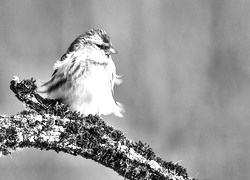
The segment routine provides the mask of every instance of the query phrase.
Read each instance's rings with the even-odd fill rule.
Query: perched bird
[[[59,99],[73,110],[78,111],[85,116],[91,114],[96,115],[104,115],[113,114],[119,117],[123,117],[123,107],[120,103],[115,101],[113,96],[114,94],[114,85],[122,82],[116,72],[116,68],[110,54],[116,54],[117,52],[113,47],[108,34],[102,29],[94,28],[79,36],[72,42],[67,51],[55,64],[53,73],[50,80],[38,87],[38,92],[47,94],[47,98],[54,99]]]

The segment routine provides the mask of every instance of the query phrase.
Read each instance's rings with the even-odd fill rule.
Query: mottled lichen
[[[31,147],[37,148],[43,150],[54,150],[57,152],[63,152],[93,160],[103,165],[112,169],[122,176],[128,179],[145,180],[143,179],[154,180],[169,180],[167,179],[178,180],[189,179],[186,169],[179,165],[171,162],[167,162],[156,156],[151,147],[141,141],[135,142],[126,138],[125,134],[109,125],[98,116],[91,115],[84,117],[79,113],[70,111],[67,106],[56,100],[44,99],[36,93],[35,79],[28,80],[24,80],[20,82],[18,78],[14,78],[11,82],[11,89],[19,100],[25,103],[30,110],[23,111],[14,116],[0,116],[0,151],[3,155],[7,155],[16,148]]]

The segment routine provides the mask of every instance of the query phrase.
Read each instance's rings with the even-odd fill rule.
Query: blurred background
[[[221,180],[250,179],[250,130],[250,1],[246,0],[181,0],[177,1],[173,0],[90,0],[86,1],[48,0],[41,1],[37,0],[0,0],[0,114],[14,115],[25,108],[14,96],[9,87],[9,82],[15,74],[22,79],[33,77],[37,79],[48,80],[53,72],[53,65],[57,59],[61,57],[73,40],[83,32],[93,27],[103,28],[109,33],[113,44],[119,53],[113,56],[117,69],[117,73],[123,76],[124,82],[115,89],[115,99],[125,105],[126,111],[125,118],[121,119],[111,116],[104,117],[108,123],[126,133],[129,138],[137,141],[140,140],[151,145],[156,154],[167,161],[179,162],[182,166],[186,167],[190,176],[202,179]],[[79,157],[75,157],[62,153],[49,152],[33,149],[25,149],[0,158],[0,180],[6,180],[64,180],[68,179],[75,180],[81,179],[98,180],[124,180],[114,172],[92,161]]]

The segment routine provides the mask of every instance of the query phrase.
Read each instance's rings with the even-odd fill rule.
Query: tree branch
[[[44,150],[54,150],[57,152],[63,152],[77,156],[81,156],[88,159],[91,159],[103,165],[112,169],[122,176],[128,179],[141,180],[179,180],[190,179],[185,169],[179,165],[171,162],[167,162],[156,156],[149,146],[141,142],[134,142],[125,137],[124,133],[106,124],[100,117],[91,115],[84,117],[78,113],[70,111],[67,106],[56,100],[45,99],[36,93],[35,79],[28,80],[24,80],[20,82],[18,77],[14,77],[11,83],[10,87],[20,101],[24,102],[30,110],[26,110],[13,116],[0,115],[0,152],[4,155],[9,155],[11,150],[16,150],[17,148],[32,147]]]

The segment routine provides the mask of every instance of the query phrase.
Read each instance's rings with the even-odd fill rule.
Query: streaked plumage
[[[66,104],[68,104],[72,110],[75,110],[80,112],[86,116],[90,114],[104,115],[113,114],[122,118],[123,109],[121,104],[115,101],[113,97],[115,84],[119,84],[122,82],[116,74],[116,67],[110,55],[116,53],[111,44],[109,37],[106,32],[101,29],[96,29],[94,28],[76,38],[71,44],[66,53],[54,64],[54,72],[50,80],[42,85],[38,90],[39,92],[46,93],[49,99],[59,99]]]

